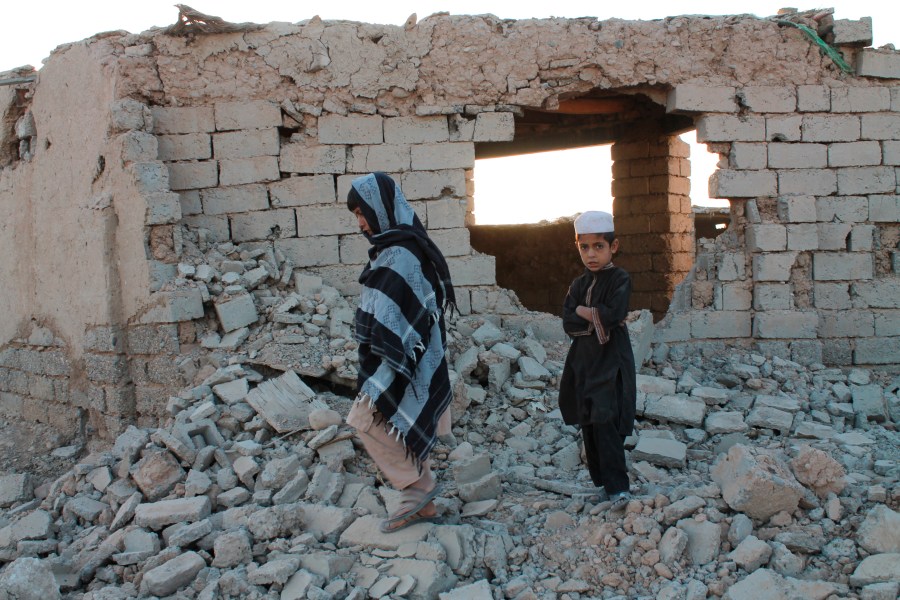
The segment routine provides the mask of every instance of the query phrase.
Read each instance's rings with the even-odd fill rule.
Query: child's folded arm
[[[624,321],[628,313],[632,285],[630,276],[624,274],[616,287],[607,298],[605,302],[594,304],[592,307],[598,315],[599,320],[603,327],[608,331],[620,323]]]
[[[591,332],[593,328],[593,324],[588,320],[583,318],[577,314],[578,302],[573,296],[570,289],[565,299],[563,314],[563,327],[565,332],[570,335],[585,335]]]

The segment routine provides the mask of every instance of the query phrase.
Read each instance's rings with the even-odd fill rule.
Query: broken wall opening
[[[615,262],[630,271],[633,280],[632,309],[650,309],[657,320],[665,315],[677,284],[688,274],[696,253],[694,214],[690,193],[690,147],[677,136],[694,128],[688,117],[666,114],[664,107],[652,99],[653,89],[646,94],[596,94],[562,101],[553,110],[526,110],[517,116],[514,141],[476,144],[476,159],[515,156],[530,153],[611,144],[612,207],[621,248]],[[572,220],[575,215],[534,224],[506,225],[479,225],[477,219],[479,200],[477,193],[473,201],[474,217],[469,224],[472,248],[497,258],[497,284],[514,291],[528,309],[559,314],[569,283],[583,268],[573,247]],[[703,215],[704,235],[712,238],[725,229],[715,227],[731,219],[726,211],[718,210],[711,219]],[[594,205],[601,202],[604,189],[585,185],[584,193]],[[554,173],[527,173],[522,177],[555,177]],[[518,198],[510,200],[510,212],[516,213]],[[589,165],[599,171],[611,165]]]

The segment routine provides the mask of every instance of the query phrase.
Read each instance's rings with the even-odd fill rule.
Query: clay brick
[[[874,247],[874,238],[876,229],[874,225],[854,225],[851,230],[848,248],[851,252],[872,251]]]
[[[793,308],[793,303],[791,287],[789,284],[773,284],[759,283],[754,286],[753,293],[753,308],[760,311],[777,310],[788,310]]]
[[[844,195],[888,193],[893,193],[896,188],[896,179],[895,170],[890,167],[855,167],[837,169],[837,190],[840,195]]]
[[[159,156],[159,143],[156,136],[142,131],[129,131],[115,138],[121,149],[120,154],[123,163],[140,162],[145,162],[157,160]]]
[[[815,196],[783,196],[778,198],[777,209],[778,216],[781,221],[787,223],[811,223],[817,221],[816,204]]]
[[[283,239],[275,241],[275,247],[294,263],[295,267],[300,268],[315,266],[332,265],[340,263],[339,248],[339,236],[323,235],[318,237],[310,237]],[[363,253],[360,257],[367,257]]]
[[[231,237],[234,242],[241,242],[292,237],[296,235],[296,219],[294,210],[288,209],[272,210],[239,214],[231,217]]]
[[[874,195],[869,197],[869,220],[876,222],[900,222],[900,195]]]
[[[157,137],[158,148],[157,155],[158,159],[163,161],[200,160],[211,158],[210,135],[205,133],[194,133],[179,135],[161,135]]]
[[[819,311],[818,335],[823,338],[846,337],[863,337],[875,335],[874,316],[870,311],[850,310],[842,310],[838,311]]]
[[[709,184],[710,197],[717,198],[745,198],[776,195],[777,187],[776,173],[771,171],[740,171],[718,170],[710,177]]]
[[[499,112],[495,113],[481,113],[477,115],[473,137],[473,141],[478,142],[495,142],[510,141],[514,140],[515,128],[514,114],[507,112]]]
[[[730,113],[737,112],[736,91],[735,87],[721,86],[709,86],[690,84],[679,84],[667,95],[666,112],[719,112]]]
[[[869,220],[869,200],[865,197],[824,197],[816,198],[816,203],[817,221],[822,222],[830,222],[834,221],[849,222],[861,222]]]
[[[323,144],[379,144],[384,141],[383,126],[383,118],[379,116],[353,115],[349,116],[331,115],[326,115],[319,118],[318,124],[319,142]]]
[[[218,183],[218,166],[216,161],[205,161],[201,162],[171,163],[167,164],[169,176],[169,183],[171,190],[176,191],[183,190],[215,187]]]
[[[276,181],[280,178],[278,158],[274,156],[263,156],[250,158],[219,160],[220,176],[221,185],[228,186],[260,182]]]
[[[178,194],[180,200],[182,216],[188,216],[202,213],[202,204],[199,190],[186,190]]]
[[[770,141],[787,142],[799,142],[802,138],[801,132],[802,120],[802,116],[798,115],[787,116],[766,117],[766,140]]]
[[[839,222],[817,223],[819,243],[819,249],[824,250],[847,250],[849,237],[852,227],[850,223]]]
[[[159,134],[176,134],[213,132],[215,129],[213,107],[152,107],[153,123],[153,132]]]
[[[727,283],[716,286],[716,298],[714,304],[717,310],[730,311],[745,311],[750,309],[752,304],[752,295],[747,283]]]
[[[649,178],[645,177],[616,179],[612,182],[611,189],[612,195],[617,198],[623,197],[640,196],[644,196],[650,194]]]
[[[860,137],[860,120],[859,116],[841,115],[830,115],[820,116],[808,115],[803,117],[801,129],[803,142],[844,142],[857,141]]]
[[[138,319],[138,323],[144,324],[155,323],[177,323],[204,317],[203,301],[199,289],[194,288],[158,291],[155,297],[156,303]]]
[[[216,134],[212,136],[216,159],[230,159],[249,158],[263,156],[275,156],[279,154],[280,147],[278,130],[274,128],[266,129],[242,130]]]
[[[327,236],[356,233],[359,231],[357,219],[342,203],[332,205],[314,205],[304,206],[297,209],[298,221],[297,237]]]
[[[246,129],[260,129],[274,127],[278,127],[282,125],[281,109],[277,104],[264,100],[244,102],[224,102],[215,104],[215,118],[216,130],[223,131]]]
[[[782,251],[786,249],[787,236],[785,226],[774,224],[758,224],[756,225],[747,225],[746,232],[747,246],[752,252],[773,251]]]
[[[304,206],[315,204],[334,204],[336,200],[334,178],[330,175],[316,175],[314,176],[295,176],[269,184],[269,192],[273,207]]]
[[[629,161],[629,160],[649,157],[649,143],[646,141],[640,141],[636,142],[616,142],[611,147],[611,157],[613,161]]]
[[[849,285],[846,283],[817,283],[814,284],[813,293],[814,305],[818,308],[840,310],[851,308],[852,306],[849,290]]]
[[[731,147],[731,151],[729,157],[729,164],[733,169],[742,170],[760,170],[765,169],[768,163],[766,144],[760,143],[752,143],[734,142]]]
[[[757,281],[773,281],[786,282],[790,280],[791,269],[797,257],[797,252],[782,252],[780,253],[772,253],[753,256],[753,278]]]
[[[885,165],[900,166],[900,141],[889,140],[882,142],[883,154],[883,162]]]
[[[447,116],[440,116],[418,117],[399,117],[384,119],[384,143],[389,144],[399,145],[408,144],[426,144],[440,142],[447,142],[449,138],[449,132]]]
[[[194,215],[182,218],[182,222],[189,227],[193,229],[203,229],[209,231],[209,241],[216,242],[224,242],[229,240],[230,233],[228,219],[223,216]]]
[[[751,333],[751,314],[746,311],[695,311],[690,314],[691,320],[691,333],[694,338],[703,339],[736,338],[749,337]]]
[[[800,169],[813,168],[820,169],[827,166],[827,147],[822,144],[816,144],[802,143],[798,144],[773,142],[768,145],[768,164],[769,168],[788,169]]]
[[[400,172],[409,170],[411,163],[411,147],[406,145],[380,144],[382,145],[356,146],[351,147],[348,169],[353,172],[362,173],[379,171],[386,172]]]
[[[815,338],[818,324],[818,314],[814,311],[801,311],[789,310],[783,311],[771,310],[755,314],[753,322],[753,335],[760,338],[777,339],[810,339]]]
[[[444,143],[442,144],[427,144],[415,145],[411,147],[411,166],[413,170],[453,169],[458,168],[469,169],[474,168],[475,157],[474,144],[470,143]]]
[[[413,200],[437,198],[447,195],[459,197],[466,197],[466,186],[465,171],[461,169],[449,170],[412,172],[403,174],[401,180],[401,188],[408,200]]]
[[[795,169],[778,171],[778,195],[820,195],[824,196],[834,194],[837,190],[837,176],[835,172],[829,170],[815,169]]]
[[[24,402],[22,397],[12,393],[4,392],[0,392],[0,414],[7,416],[13,416],[17,417],[22,415]]]
[[[292,173],[311,174],[341,174],[347,171],[347,147],[342,145],[331,145],[307,146],[297,143],[287,143],[282,148],[279,163],[281,171]]]
[[[836,19],[833,25],[834,39],[833,43],[836,45],[853,45],[868,46],[872,44],[873,37],[872,22],[872,17],[862,17],[858,20],[840,19]]]
[[[819,234],[817,224],[813,223],[805,223],[801,224],[793,224],[787,225],[787,249],[799,251],[814,250],[819,248]]]
[[[862,138],[873,140],[896,140],[900,139],[900,115],[862,115]]]
[[[889,50],[878,50],[870,48],[865,48],[857,55],[856,74],[862,77],[872,77],[890,79],[900,79],[900,56],[895,51]]]
[[[853,356],[853,360],[854,364],[895,364],[900,362],[900,337],[890,337],[888,338],[866,338],[857,340]],[[900,71],[900,66],[896,69]]]
[[[875,335],[880,337],[895,336],[900,336],[900,311],[887,311],[874,314],[875,324]]]
[[[465,226],[465,214],[466,202],[455,199],[442,199],[427,202],[425,203],[428,219],[428,226],[430,230],[447,229],[457,228]]]
[[[472,256],[462,257],[447,257],[447,262],[450,269],[452,279],[455,286],[496,285],[496,272],[495,257],[487,255],[477,254]]]
[[[229,213],[237,213],[262,210],[269,208],[267,191],[265,186],[260,184],[226,187],[220,187],[202,190],[200,194],[203,206],[203,213],[209,215],[217,215]]]
[[[429,235],[444,255],[445,257],[454,256],[463,256],[471,253],[470,236],[469,230],[465,227],[459,228],[429,230]]]
[[[837,113],[851,113],[880,112],[890,110],[890,90],[885,87],[844,87],[831,89],[831,111]]]
[[[690,179],[686,177],[662,175],[649,177],[649,192],[652,194],[663,194],[668,193],[686,196],[690,196]]]
[[[357,265],[365,263],[368,259],[367,253],[371,245],[362,235],[341,235],[339,241],[339,252],[341,264]],[[315,239],[313,238],[303,238],[306,239]]]
[[[877,141],[864,141],[862,142],[838,143],[829,145],[828,150],[828,165],[831,167],[845,167],[879,165],[882,159],[881,146]]]
[[[852,284],[852,295],[854,308],[900,308],[900,280],[894,278],[856,283]]]
[[[690,253],[677,252],[668,254],[655,254],[649,255],[651,259],[652,269],[657,272],[663,273],[674,272],[687,272],[693,264],[693,257]]]
[[[738,279],[743,279],[746,275],[746,259],[743,253],[724,252],[720,254],[720,260],[717,266],[717,273],[719,281],[732,281]]]
[[[762,117],[740,117],[728,115],[706,115],[697,119],[697,142],[733,142],[737,141],[756,142],[766,141],[766,120]]]
[[[822,252],[815,252],[813,256],[813,278],[817,281],[862,280],[872,279],[874,275],[874,268],[872,255],[867,253]]]
[[[797,102],[795,89],[790,87],[776,86],[746,86],[737,92],[743,99],[743,104],[748,107],[751,111],[761,113],[789,113],[795,111]]]
[[[830,87],[819,85],[802,85],[797,87],[798,105],[799,112],[829,112],[831,109],[830,100],[831,102]]]
[[[181,202],[179,194],[170,192],[162,192],[142,196],[146,203],[147,209],[145,216],[145,225],[155,225],[172,224],[177,222],[182,218],[181,207]]]

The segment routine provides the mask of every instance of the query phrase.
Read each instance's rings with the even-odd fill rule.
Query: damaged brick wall
[[[758,17],[679,17],[643,22],[590,19],[514,20],[436,15],[403,27],[311,20],[216,34],[106,34],[56,50],[33,83],[1,96],[3,115],[11,114],[11,98],[29,101],[13,111],[34,121],[27,151],[0,171],[0,212],[18,227],[0,226],[4,286],[0,301],[11,308],[11,324],[0,326],[5,350],[64,354],[85,376],[68,375],[95,401],[67,400],[95,431],[108,434],[130,419],[161,419],[165,395],[196,374],[197,364],[178,358],[201,349],[197,330],[217,326],[224,335],[252,326],[272,298],[248,283],[250,276],[289,281],[296,274],[320,277],[343,293],[353,293],[367,246],[342,203],[352,178],[375,169],[393,174],[449,260],[463,311],[506,311],[510,326],[522,320],[517,307],[496,295],[495,259],[472,249],[469,234],[475,197],[474,162],[478,156],[593,143],[615,143],[615,211],[632,246],[648,252],[625,260],[635,273],[636,295],[665,317],[657,333],[657,343],[688,344],[724,340],[754,344],[765,353],[839,365],[900,362],[900,312],[897,256],[900,148],[900,54],[866,47],[872,35],[865,22],[835,21],[831,38],[858,72],[844,73],[799,31]],[[730,230],[691,262],[693,226],[685,200],[686,155],[672,137],[691,128],[722,157],[710,191],[733,203]],[[193,252],[218,253],[232,273],[254,264],[244,289],[196,272]],[[21,361],[12,358],[0,366],[0,393],[6,406],[23,399]],[[62,346],[30,348],[31,322],[47,323]],[[98,327],[120,332],[117,344],[93,345],[90,336]],[[3,146],[19,140],[4,116]],[[590,112],[573,125],[553,117]],[[794,18],[814,28],[822,26],[801,15]],[[854,327],[841,319],[849,309]]]

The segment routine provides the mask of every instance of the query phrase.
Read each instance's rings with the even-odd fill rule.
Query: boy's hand
[[[588,307],[579,305],[581,306],[577,306],[575,311],[577,315],[584,320],[591,321],[593,317],[592,313],[592,309]]]

